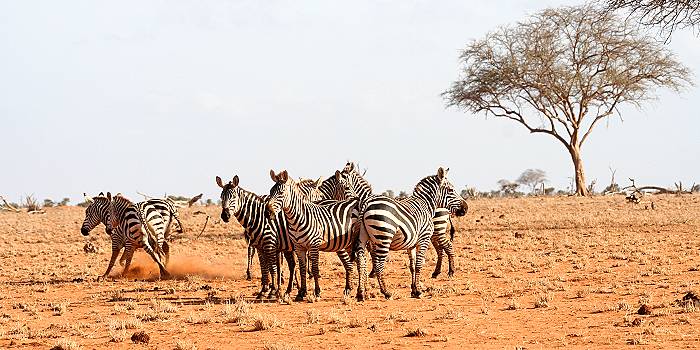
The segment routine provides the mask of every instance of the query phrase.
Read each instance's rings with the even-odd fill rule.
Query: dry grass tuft
[[[283,323],[277,319],[274,315],[269,315],[257,314],[252,316],[253,322],[253,331],[259,331],[266,330],[283,327]]]
[[[175,350],[196,350],[197,348],[192,342],[184,340],[177,340],[175,344]]]
[[[74,350],[81,349],[81,347],[74,341],[70,339],[62,338],[50,349],[53,350]]]
[[[424,330],[420,328],[415,328],[417,329],[408,331],[405,337],[423,337],[427,335],[427,334]]]

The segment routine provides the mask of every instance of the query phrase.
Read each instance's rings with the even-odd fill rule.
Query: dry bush
[[[538,297],[535,302],[534,307],[537,308],[545,308],[549,307],[549,303],[552,299],[550,295],[548,294],[543,294]]]
[[[309,324],[315,324],[320,323],[320,316],[319,312],[315,309],[309,309],[311,310],[306,310],[307,322]]]
[[[197,348],[192,342],[185,340],[180,340],[176,341],[174,349],[177,350],[196,350]]]
[[[295,348],[288,344],[284,343],[276,343],[272,344],[267,344],[262,348],[265,350],[295,350]]]
[[[50,349],[53,350],[76,350],[81,348],[76,342],[70,339],[62,338]]]
[[[423,337],[427,335],[427,334],[424,330],[420,328],[415,328],[417,329],[408,331],[405,337]]]
[[[283,323],[277,319],[274,315],[256,314],[252,316],[253,322],[253,330],[256,331],[267,330],[275,328],[279,328],[283,327]]]

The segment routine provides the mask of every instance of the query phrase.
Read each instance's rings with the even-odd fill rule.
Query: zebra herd
[[[411,297],[420,298],[420,279],[426,251],[432,243],[437,252],[438,261],[432,278],[440,274],[443,253],[447,253],[450,278],[454,273],[454,255],[452,247],[454,232],[449,216],[465,216],[468,208],[466,201],[458,195],[447,178],[448,169],[439,168],[436,174],[425,177],[416,185],[412,195],[398,199],[372,193],[372,188],[353,163],[348,162],[342,170],[338,170],[326,179],[295,181],[286,170],[277,173],[271,170],[270,177],[274,183],[268,195],[259,196],[240,187],[237,174],[227,183],[217,176],[216,183],[221,189],[221,219],[227,223],[234,217],[243,226],[245,237],[249,245],[247,275],[250,280],[250,264],[256,250],[261,272],[261,289],[257,294],[258,298],[277,298],[291,294],[294,284],[297,261],[299,266],[299,285],[295,301],[303,301],[307,296],[307,268],[314,281],[314,299],[321,296],[319,261],[319,252],[336,252],[345,270],[344,296],[349,296],[352,291],[353,265],[357,268],[358,283],[356,297],[360,302],[366,298],[367,264],[365,251],[369,251],[372,264],[371,277],[376,276],[382,294],[387,298],[392,297],[384,279],[384,268],[390,251],[403,250],[409,252],[409,269],[411,273]],[[91,198],[81,232],[84,236],[102,221],[112,241],[112,257],[103,278],[109,274],[121,249],[126,248],[122,258],[126,272],[135,248],[143,248],[159,266],[162,279],[170,276],[166,268],[169,255],[167,239],[174,221],[182,229],[175,206],[169,200],[155,200],[133,203],[120,195],[113,196],[109,193]],[[289,272],[285,292],[281,294],[282,272],[282,256],[286,262]]]

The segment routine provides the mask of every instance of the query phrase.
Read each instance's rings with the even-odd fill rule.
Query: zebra
[[[424,177],[415,187],[413,193],[409,198],[400,201],[381,195],[372,195],[365,198],[361,204],[360,215],[362,221],[360,239],[357,245],[358,256],[364,256],[364,250],[368,243],[374,252],[372,256],[373,264],[381,291],[387,299],[392,298],[384,280],[384,270],[386,259],[390,250],[407,250],[409,254],[409,269],[412,275],[411,296],[419,299],[421,295],[419,288],[420,274],[424,260],[424,255],[434,231],[433,216],[437,207],[447,208],[457,216],[462,216],[466,214],[466,202],[457,195],[452,185],[446,178],[448,170],[440,167],[435,175]],[[365,288],[364,273],[360,273],[360,281],[358,289],[358,293]]]
[[[255,251],[261,249],[258,253],[258,257],[262,276],[262,288],[257,294],[257,298],[269,297],[279,297],[279,284],[281,280],[281,273],[278,252],[282,252],[289,268],[289,280],[285,295],[290,294],[293,286],[295,265],[293,245],[289,237],[287,221],[281,213],[271,219],[266,214],[266,196],[260,196],[245,190],[239,186],[239,178],[236,174],[232,180],[225,184],[219,176],[215,177],[217,185],[222,188],[221,197],[222,212],[221,217],[224,222],[228,222],[233,214],[244,228],[244,235],[249,245],[248,254],[248,271]],[[315,199],[321,198],[317,188],[321,181],[305,180],[303,181],[304,194],[310,198]],[[270,285],[268,278],[273,281]]]
[[[318,191],[320,180],[306,179],[300,178],[299,181],[300,187],[305,196],[311,200],[315,201],[324,200],[324,195]],[[246,275],[246,280],[249,281],[253,279],[253,275],[250,270],[250,268],[253,264],[253,260],[257,251],[254,245],[250,244],[250,235],[247,230],[243,233],[243,237],[244,237],[248,246],[247,264],[245,273]],[[283,280],[280,275],[280,284]],[[311,274],[310,270],[308,274]]]
[[[434,227],[434,231],[431,240],[432,244],[436,251],[437,255],[437,260],[435,269],[431,276],[433,278],[437,278],[441,272],[443,252],[447,253],[449,266],[448,271],[448,277],[453,277],[454,273],[454,255],[452,243],[454,238],[455,230],[454,226],[451,221],[451,211],[444,208],[436,208],[432,219]],[[357,168],[352,162],[348,162],[338,176],[338,181],[345,190],[347,196],[357,196],[362,204],[368,197],[372,195],[372,187],[357,170]],[[376,277],[376,272],[373,268],[369,275],[370,279]],[[402,201],[410,197],[397,197],[396,200]],[[447,233],[449,227],[449,239]]]
[[[165,199],[149,199],[135,204],[141,214],[141,218],[146,218],[154,232],[158,242],[158,246],[165,255],[166,266],[169,259],[169,245],[167,241],[169,237],[171,223],[176,222],[178,226],[177,233],[183,233],[183,226],[178,215],[178,207],[171,199]],[[92,207],[92,211],[97,211],[91,214],[90,224],[87,227],[87,232],[91,231],[94,227],[100,223],[104,224],[107,235],[111,237],[112,233],[109,224],[106,219],[106,214],[101,214],[99,210],[107,204],[101,204],[101,198],[105,195],[101,192],[97,197],[93,198],[89,197],[84,192],[84,197],[86,202],[91,204],[97,200],[96,206],[89,205],[88,208]],[[134,254],[125,252],[122,255],[119,261],[120,265],[123,266],[128,256]]]
[[[144,223],[147,223],[147,227],[154,232],[158,247],[164,255],[164,263],[167,267],[170,257],[170,249],[168,241],[173,223],[177,223],[179,229],[175,232],[181,233],[185,230],[179,218],[178,209],[173,200],[167,199],[162,199],[152,198],[145,201],[134,203]],[[120,265],[123,266],[125,261],[133,256],[134,251],[125,251],[120,260]]]
[[[88,236],[90,231],[101,222],[106,225],[106,230],[110,235],[112,246],[112,253],[107,270],[100,278],[105,279],[113,267],[117,257],[122,248],[125,248],[126,262],[123,273],[127,272],[130,264],[133,251],[137,248],[143,248],[158,263],[162,278],[169,278],[170,275],[151,246],[157,246],[157,241],[148,230],[148,224],[144,225],[139,211],[134,204],[127,199],[119,195],[112,197],[109,191],[105,197],[102,193],[89,201],[84,221],[81,227],[82,236]]]
[[[320,298],[321,292],[319,281],[320,277],[318,263],[319,251],[336,252],[344,266],[346,275],[346,285],[344,291],[344,296],[348,297],[351,288],[352,262],[348,253],[354,242],[357,234],[353,235],[353,225],[357,219],[357,199],[353,198],[341,201],[331,201],[319,203],[315,203],[304,197],[301,192],[299,186],[288,174],[287,170],[281,171],[278,175],[271,169],[270,174],[274,184],[270,191],[270,197],[267,204],[267,212],[270,217],[284,213],[289,225],[289,230],[299,261],[300,271],[305,271],[307,262],[307,251],[310,262],[315,283],[314,294],[315,298]],[[295,301],[304,301],[307,292],[306,273],[300,273],[301,279],[300,287]],[[361,266],[363,261],[361,258],[358,262],[358,272],[364,270]],[[358,294],[358,300],[364,300],[364,294]]]

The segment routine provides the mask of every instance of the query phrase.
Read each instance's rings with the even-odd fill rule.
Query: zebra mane
[[[414,196],[419,193],[425,193],[426,191],[430,191],[437,190],[440,184],[440,180],[439,180],[437,175],[430,175],[425,177],[418,182],[414,188],[413,194]]]

